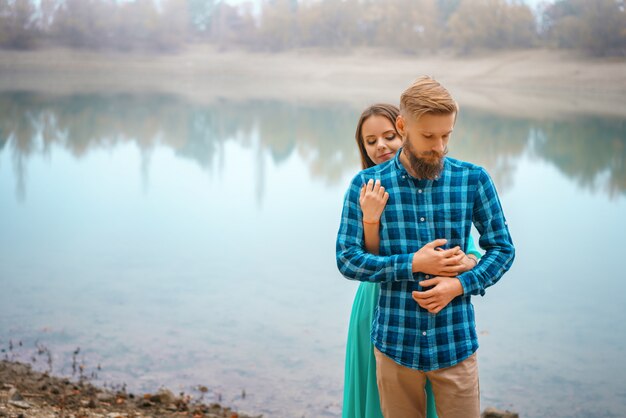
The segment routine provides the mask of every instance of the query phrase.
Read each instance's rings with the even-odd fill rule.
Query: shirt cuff
[[[463,295],[480,295],[482,296],[486,293],[480,284],[478,277],[471,270],[463,273],[457,276],[462,286],[463,290]]]
[[[394,281],[407,281],[414,280],[413,275],[412,266],[413,254],[402,254],[396,256],[395,266],[394,270],[396,274]]]

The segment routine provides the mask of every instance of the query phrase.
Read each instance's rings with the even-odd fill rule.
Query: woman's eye
[[[424,135],[423,134],[424,138],[428,139],[432,138],[432,135]]]
[[[370,140],[366,141],[368,145],[374,145],[376,142],[376,140]]]
[[[396,135],[394,134],[392,134],[385,137],[385,139],[390,141],[395,139],[396,137]]]

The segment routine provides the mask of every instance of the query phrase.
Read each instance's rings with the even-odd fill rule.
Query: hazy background
[[[0,4],[0,47],[25,49],[43,45],[63,45],[75,48],[111,48],[120,50],[147,49],[169,51],[180,49],[189,42],[211,42],[223,48],[238,46],[251,50],[265,50],[278,51],[304,47],[327,48],[343,50],[361,46],[386,48],[404,53],[431,53],[444,48],[466,54],[473,51],[546,46],[579,50],[598,56],[623,56],[626,36],[624,32],[624,2],[615,0],[569,0],[538,2],[494,0],[372,0],[368,1],[290,0],[242,1],[190,0],[138,0],[134,1],[94,0],[3,0]]]
[[[623,1],[512,2],[489,0],[211,2],[207,1],[0,0],[0,353],[3,358],[33,362],[38,369],[76,378],[71,355],[80,346],[78,360],[94,383],[125,386],[136,394],[166,387],[199,395],[198,384],[210,388],[203,398],[269,417],[340,417],[345,343],[350,308],[358,284],[344,279],[335,268],[334,247],[343,196],[350,179],[361,169],[353,132],[363,107],[378,101],[397,103],[400,93],[418,75],[431,74],[448,86],[462,107],[450,148],[451,156],[485,166],[496,183],[518,253],[513,269],[482,298],[474,298],[479,333],[482,405],[513,409],[525,417],[620,417],[626,415],[626,309],[621,261],[626,223],[626,15]]]

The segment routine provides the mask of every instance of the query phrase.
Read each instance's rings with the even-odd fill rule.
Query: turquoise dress
[[[378,302],[380,284],[363,282],[359,286],[356,293],[349,323],[345,367],[343,405],[342,418],[383,418],[380,406],[379,395],[376,378],[376,364],[370,336],[374,310]],[[434,398],[430,382],[428,379],[425,387],[427,399],[427,418],[437,418]],[[466,253],[481,257],[470,235]]]

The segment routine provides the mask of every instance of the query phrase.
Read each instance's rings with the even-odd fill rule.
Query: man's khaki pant
[[[425,372],[409,368],[398,364],[375,348],[377,382],[380,394],[381,408],[385,418],[426,418],[426,407],[425,390],[426,378],[430,379],[435,399],[438,418],[480,418],[479,386],[477,360],[475,353],[463,361],[451,367]]]

